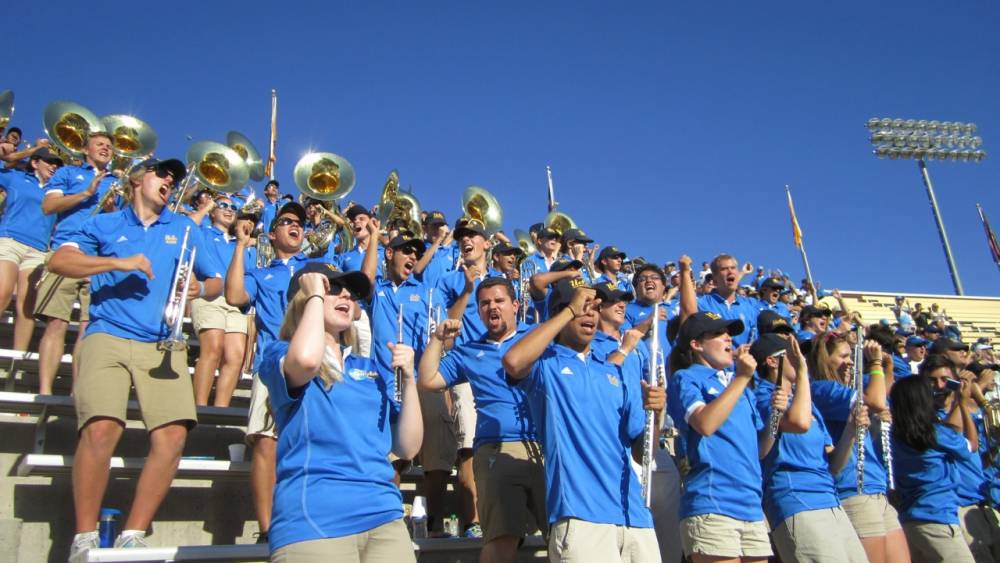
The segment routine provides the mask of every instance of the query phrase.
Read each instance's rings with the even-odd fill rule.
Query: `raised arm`
[[[582,287],[576,289],[571,303],[556,314],[533,330],[527,333],[509,349],[502,359],[503,366],[508,375],[514,379],[522,379],[528,376],[534,363],[565,326],[577,316],[588,313],[592,308],[597,306],[600,302],[596,297],[596,292],[592,288]]]
[[[42,212],[48,215],[59,213],[72,209],[93,196],[97,191],[98,187],[103,179],[108,173],[107,171],[99,171],[95,176],[86,189],[75,194],[46,193],[42,201]],[[50,188],[56,188],[56,185],[50,185]]]
[[[378,234],[379,228],[378,221],[373,218],[368,221],[365,228],[368,233],[368,241],[367,246],[362,264],[361,270],[368,278],[371,284],[374,285],[378,267],[378,252],[380,241]]]
[[[697,312],[698,307],[693,278],[691,257],[684,255],[679,258],[680,288],[680,321],[681,325],[690,316]]]
[[[443,377],[438,371],[445,341],[457,337],[461,330],[461,320],[448,318],[439,323],[422,355],[419,365],[417,385],[421,391],[439,391],[445,389],[447,384]]]
[[[880,345],[873,340],[867,340],[864,345],[864,355],[866,367],[865,373],[869,374],[869,382],[864,391],[864,402],[874,413],[881,413],[887,409],[886,396],[886,375],[883,365],[883,352]]]
[[[728,417],[745,390],[756,368],[756,362],[749,351],[749,346],[743,345],[737,351],[737,366],[735,376],[722,393],[708,404],[699,406],[689,415],[687,423],[702,436],[710,436],[718,430]]]
[[[55,274],[71,278],[85,278],[102,273],[113,271],[137,271],[146,274],[150,279],[154,278],[149,260],[142,254],[137,254],[123,258],[92,256],[86,254],[74,246],[70,245],[62,245],[52,256],[48,264],[48,269]]]
[[[227,271],[224,284],[224,294],[227,304],[236,307],[242,307],[249,303],[250,297],[245,288],[245,266],[244,262],[247,248],[251,240],[251,235],[254,228],[253,221],[249,220],[239,220],[235,231],[237,240],[232,258]]]
[[[548,286],[563,279],[582,278],[582,272],[575,269],[568,269],[557,272],[540,272],[533,275],[529,281],[529,290],[531,298],[537,300],[544,299]]]
[[[311,273],[300,276],[300,290],[307,298],[301,319],[290,341],[283,363],[284,376],[289,389],[297,389],[306,385],[319,371],[323,362],[326,344],[326,335],[324,319],[324,299],[329,290],[329,280],[323,274]]]

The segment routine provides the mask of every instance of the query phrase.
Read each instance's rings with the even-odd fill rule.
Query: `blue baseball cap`
[[[929,341],[920,337],[916,336],[909,336],[906,340],[905,347],[922,347],[928,345]]]

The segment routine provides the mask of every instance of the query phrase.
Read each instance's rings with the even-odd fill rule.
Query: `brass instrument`
[[[129,178],[135,167],[151,155],[156,149],[158,138],[151,126],[135,117],[127,115],[109,115],[100,118],[104,128],[111,137],[114,157],[110,166],[110,170],[122,170],[119,175],[102,197],[92,214],[100,213],[110,201],[119,196],[126,201],[132,199]]]
[[[543,223],[545,229],[553,231],[561,238],[566,231],[572,229],[577,229],[578,227],[574,220],[568,215],[559,211],[551,211],[545,218]]]
[[[337,219],[333,222],[346,225],[347,221],[333,204],[334,201],[344,199],[355,187],[355,173],[352,165],[344,158],[333,153],[314,152],[303,156],[294,167],[294,180],[302,196],[321,202],[321,207],[325,213]],[[338,225],[334,224],[325,229],[316,229],[307,236],[303,250],[307,255],[316,256],[324,254],[333,238]],[[343,231],[344,250],[353,244],[353,237],[350,229],[346,227]]]
[[[186,158],[188,165],[188,173],[176,194],[172,210],[177,213],[184,200],[185,195],[189,190],[192,183],[196,182],[211,192],[232,194],[238,192],[248,182],[249,172],[247,164],[236,151],[220,143],[209,141],[200,141],[192,144],[187,151]]]
[[[864,400],[863,366],[864,360],[863,348],[864,344],[864,326],[858,325],[856,329],[856,340],[853,351],[853,357],[852,382],[856,398],[857,408],[861,408]],[[855,433],[856,447],[856,474],[858,495],[863,494],[865,457],[865,439],[868,432],[864,426],[858,425]]]
[[[393,212],[395,203],[399,190],[399,175],[397,170],[391,170],[384,184],[377,206],[376,218],[383,229],[387,227],[388,221]]]
[[[983,449],[984,465],[990,465],[1000,450],[1000,400],[994,398],[986,401],[982,408],[983,420],[987,444]]]
[[[409,231],[415,238],[423,238],[423,231],[421,215],[421,206],[415,195],[410,191],[404,192],[399,192],[393,206],[392,213],[389,220],[389,225],[396,225],[400,231]]]
[[[186,226],[179,256],[166,306],[164,312],[164,320],[170,328],[170,333],[167,339],[159,342],[158,347],[162,350],[175,351],[186,350],[187,342],[182,330],[184,312],[187,304],[188,292],[192,275],[197,248],[193,247],[189,249],[187,245],[191,227]]]
[[[14,112],[14,93],[10,90],[0,91],[0,131],[4,130],[7,127]]]
[[[43,129],[52,142],[52,147],[68,164],[71,159],[79,159],[83,157],[83,153],[89,134],[106,131],[104,125],[100,119],[88,109],[74,102],[62,101],[55,101],[46,106],[43,115]]]
[[[460,223],[467,224],[474,222],[479,224],[490,238],[502,230],[503,215],[501,206],[493,194],[484,188],[477,186],[470,186],[464,191],[461,202],[463,214],[459,221]]]
[[[518,245],[523,252],[525,258],[537,252],[537,248],[531,238],[530,234],[520,229],[515,229],[514,234]]]
[[[265,168],[263,160],[260,153],[248,138],[240,132],[234,131],[228,131],[226,138],[226,145],[235,151],[241,157],[248,167],[249,178],[254,181],[261,181],[265,176]]]

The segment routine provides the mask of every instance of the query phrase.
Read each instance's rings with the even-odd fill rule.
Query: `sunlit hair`
[[[816,336],[812,339],[812,345],[807,358],[809,372],[812,378],[818,380],[824,380],[841,381],[833,366],[833,355],[838,345],[843,344],[850,346],[848,335],[830,331]]]
[[[724,253],[718,255],[711,261],[710,266],[710,270],[713,274],[717,273],[723,261],[730,261],[737,262],[735,257]]]
[[[303,291],[298,291],[288,305],[279,333],[279,339],[290,343],[296,331],[303,315],[306,303],[309,297]],[[318,375],[323,382],[324,388],[328,390],[333,384],[342,381],[342,374],[336,370],[325,360],[321,365]],[[357,340],[354,333],[355,329],[352,324],[351,328],[337,335],[333,335],[335,340],[342,346],[352,346]]]

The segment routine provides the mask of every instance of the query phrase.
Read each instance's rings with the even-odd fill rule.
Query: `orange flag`
[[[789,187],[786,184],[786,192],[788,200],[788,204],[793,232],[793,238],[795,246],[802,250],[803,239],[802,232],[797,219]]]

